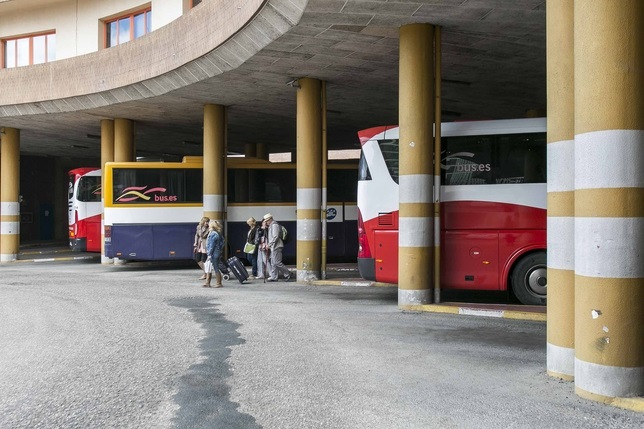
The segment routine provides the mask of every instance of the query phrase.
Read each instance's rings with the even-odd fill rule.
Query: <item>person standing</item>
[[[255,243],[258,249],[258,278],[265,279],[268,275],[270,265],[269,256],[269,251],[267,247],[267,226],[266,221],[263,220],[261,226],[258,228],[255,239]]]
[[[255,242],[258,230],[260,229],[256,221],[252,216],[246,222],[249,227],[247,235],[246,245],[244,246],[244,250],[246,253],[248,261],[251,262],[252,270],[251,276],[248,277],[251,279],[255,279],[258,275],[258,247]],[[246,252],[247,250],[251,250],[250,252]]]
[[[222,287],[222,275],[219,269],[219,261],[221,257],[224,246],[224,236],[223,236],[221,223],[216,220],[211,220],[209,223],[209,233],[206,242],[206,250],[208,257],[206,263],[205,262],[206,281],[202,287],[211,287],[210,283],[212,278],[212,273],[215,273],[216,283],[214,287],[217,288]]]
[[[203,272],[203,274],[198,280],[202,280],[206,279],[206,274],[204,270],[204,264],[207,259],[207,255],[205,245],[206,239],[209,233],[209,226],[208,226],[210,219],[207,217],[202,217],[199,223],[196,228],[196,232],[194,237],[193,250],[195,260]]]
[[[290,279],[290,272],[286,266],[282,263],[282,252],[284,245],[281,236],[281,227],[273,218],[272,214],[268,213],[262,218],[265,220],[268,227],[267,246],[270,251],[270,259],[271,263],[270,272],[270,278],[267,280],[272,282],[277,281],[281,273],[287,281]]]

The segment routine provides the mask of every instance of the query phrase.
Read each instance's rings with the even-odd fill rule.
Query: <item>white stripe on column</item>
[[[399,203],[429,203],[433,202],[433,187],[432,182],[433,176],[426,174],[413,174],[409,175],[399,175]]]
[[[565,270],[574,270],[574,238],[575,218],[571,217],[547,217],[548,246],[547,259],[547,267]]]
[[[19,215],[19,203],[17,202],[0,202],[0,214],[3,215]]]
[[[614,278],[639,278],[644,277],[644,254],[641,250],[641,243],[644,243],[644,218],[615,218],[575,217],[574,243],[575,253],[575,273],[581,275],[589,277]]]
[[[644,390],[644,367],[621,367],[601,365],[588,362],[575,358],[575,386],[589,392],[610,397],[630,397],[638,395]]]
[[[547,192],[561,192],[574,190],[575,183],[574,182],[574,148],[574,140],[566,140],[547,144]]]
[[[321,206],[321,189],[317,188],[297,188],[296,196],[297,200],[297,208],[303,210],[308,209],[315,210],[319,210]]]
[[[319,220],[297,219],[297,241],[317,241],[321,239],[321,221]]]
[[[547,343],[547,370],[560,374],[573,376],[574,372],[574,366],[575,352],[574,348],[569,348],[557,346],[553,344]]]
[[[0,254],[0,262],[11,262],[17,260],[17,254]]]
[[[20,224],[21,223],[17,222],[2,221],[1,223],[0,221],[0,233],[3,235],[15,235],[20,233]]]
[[[413,290],[407,290],[398,288],[398,305],[420,305],[427,304],[431,299],[431,294],[433,293],[433,289]]]
[[[433,235],[433,231],[429,228],[430,218],[424,217],[399,217],[399,247],[429,247],[434,245]]]
[[[575,135],[575,189],[588,189],[626,187],[644,187],[644,169],[641,162],[644,157],[644,130],[606,130]]]
[[[224,196],[217,194],[203,194],[203,211],[209,211],[220,212],[224,210]]]

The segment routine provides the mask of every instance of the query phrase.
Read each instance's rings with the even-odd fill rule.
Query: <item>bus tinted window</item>
[[[442,184],[449,185],[505,184],[510,183],[545,183],[546,179],[545,152],[545,134],[520,134],[481,136],[444,137],[442,143],[443,147],[441,168]]]
[[[496,183],[546,183],[546,138],[545,134],[516,134],[514,135],[503,135],[498,137],[498,160],[496,164]]]
[[[493,136],[460,136],[456,137],[442,138],[442,145],[443,147],[441,168],[442,172],[442,181],[444,185],[456,185],[489,184],[494,183],[493,178],[493,166],[491,161]]]
[[[327,180],[327,202],[354,202],[357,198],[357,183],[358,175],[356,169],[328,169]]]
[[[372,180],[370,172],[363,152],[361,152],[361,155],[359,163],[358,172],[358,180]]]
[[[296,202],[296,170],[292,168],[287,169],[228,169],[228,201],[236,203],[261,202]]]
[[[79,179],[77,194],[77,199],[82,202],[101,202],[101,176],[86,176]]]
[[[176,203],[202,203],[202,169],[161,169],[147,168],[129,169],[113,169],[113,199],[115,204],[153,204]]]
[[[391,139],[389,140],[379,140],[378,143],[379,145],[386,164],[392,179],[398,184],[399,168],[398,143],[398,139]]]

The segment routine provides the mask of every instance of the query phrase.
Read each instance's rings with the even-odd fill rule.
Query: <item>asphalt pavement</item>
[[[643,428],[644,415],[576,397],[573,385],[545,375],[545,324],[541,322],[398,310],[395,288],[308,285],[291,282],[266,283],[256,280],[242,285],[230,280],[220,289],[202,289],[197,268],[155,264],[100,265],[94,260],[69,260],[60,262],[0,265],[0,428],[10,428],[418,428]]]

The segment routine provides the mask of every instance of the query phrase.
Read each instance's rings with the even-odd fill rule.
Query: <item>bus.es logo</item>
[[[151,188],[146,190],[147,186],[142,187],[129,187],[124,189],[119,197],[117,197],[115,201],[120,202],[129,202],[139,200],[150,201],[153,197],[155,202],[177,202],[177,195],[147,195],[156,192],[166,192],[167,188],[157,187]]]
[[[471,152],[458,152],[444,157],[443,160],[444,164],[441,162],[441,168],[448,171],[451,169],[455,172],[491,171],[491,166],[489,163],[485,164],[474,163],[473,160],[465,159],[463,158],[474,158],[475,154]]]

